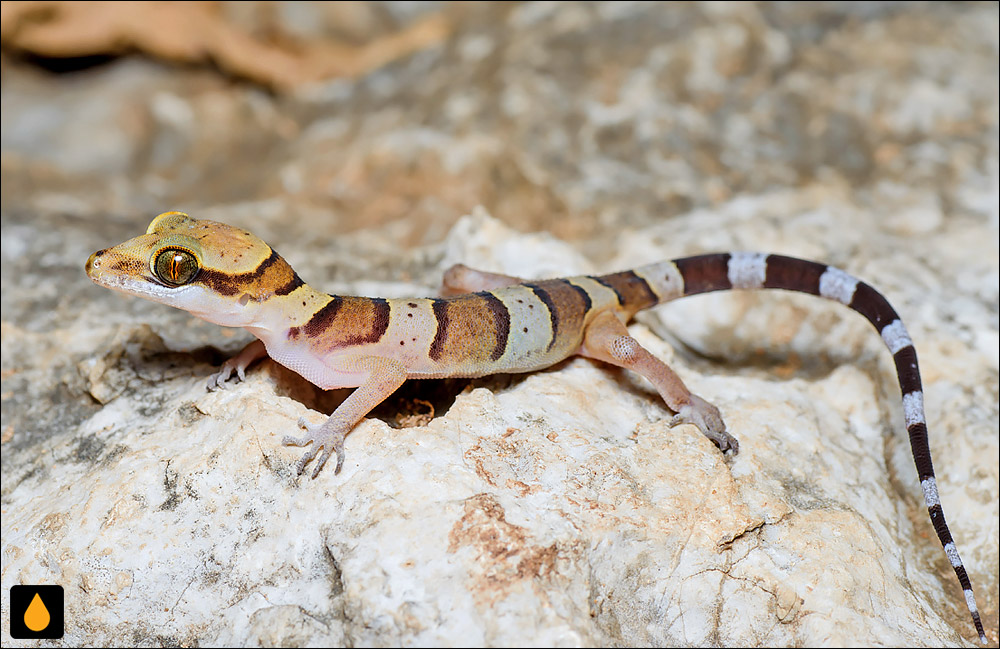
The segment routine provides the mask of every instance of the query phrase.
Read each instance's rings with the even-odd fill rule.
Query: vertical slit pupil
[[[168,284],[176,286],[188,283],[194,276],[197,271],[197,261],[188,251],[176,250],[165,250],[156,260],[154,270],[161,280]]]

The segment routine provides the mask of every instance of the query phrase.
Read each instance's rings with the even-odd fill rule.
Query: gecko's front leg
[[[408,376],[400,363],[391,359],[376,357],[364,357],[353,362],[351,369],[365,375],[363,382],[334,412],[324,423],[317,425],[308,424],[302,417],[298,425],[306,430],[307,434],[300,438],[285,436],[281,442],[285,445],[301,447],[312,445],[296,464],[296,472],[300,476],[309,462],[313,460],[322,449],[311,477],[316,478],[330,456],[336,451],[337,459],[335,474],[340,474],[345,458],[344,443],[346,436],[364,416],[401,386]]]
[[[209,391],[224,387],[227,382],[235,371],[240,381],[245,380],[245,370],[256,360],[267,356],[266,348],[261,340],[256,339],[247,345],[235,356],[224,362],[217,373],[212,374],[209,378],[206,386]]]

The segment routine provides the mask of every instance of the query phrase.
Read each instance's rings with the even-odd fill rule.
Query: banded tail
[[[614,286],[625,309],[630,312],[683,296],[733,289],[784,289],[819,296],[840,302],[864,316],[875,328],[892,354],[901,391],[904,415],[912,452],[931,522],[963,589],[967,605],[981,642],[986,643],[986,638],[969,578],[947,524],[939,498],[928,439],[921,381],[915,348],[900,318],[884,296],[869,285],[834,267],[790,257],[763,253],[735,252],[687,257],[599,278],[610,287]],[[650,294],[650,287],[658,298],[654,303]]]

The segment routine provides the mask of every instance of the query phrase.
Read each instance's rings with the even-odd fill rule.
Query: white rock
[[[952,644],[971,630],[939,549],[919,504],[916,477],[897,468],[907,463],[901,409],[888,355],[874,330],[852,324],[848,309],[816,299],[764,301],[733,295],[689,301],[679,337],[722,360],[714,364],[678,354],[641,323],[630,329],[644,346],[673,365],[695,391],[719,406],[742,447],[736,459],[726,459],[692,426],[668,427],[669,414],[646,381],[580,358],[508,382],[483,380],[426,425],[394,430],[378,419],[366,419],[348,436],[344,472],[297,480],[292,469],[302,451],[279,446],[282,435],[296,432],[296,421],[316,394],[269,361],[250,371],[247,382],[206,394],[203,378],[150,373],[139,387],[93,363],[81,369],[98,394],[118,395],[79,429],[52,438],[66,447],[92,437],[111,450],[97,463],[67,463],[43,476],[24,475],[5,501],[3,584],[59,582],[67,588],[68,644],[123,644],[148,635],[183,644],[238,645],[627,645]],[[942,499],[969,568],[980,570],[979,524],[969,515],[983,505],[955,489],[965,478],[976,413],[942,407],[949,383],[969,381],[970,366],[944,364],[929,372],[926,389]],[[447,261],[485,261],[492,269],[535,276],[537,268],[520,269],[503,251],[546,249],[573,266],[573,252],[536,235],[519,235],[482,213],[459,223],[447,243]],[[726,367],[725,356],[742,357],[774,345],[789,367]],[[797,354],[818,359],[834,356],[830,371],[795,372]],[[131,389],[101,386],[102,380],[125,381]],[[115,344],[131,350],[136,343],[120,335]],[[156,348],[147,329],[135,337]]]

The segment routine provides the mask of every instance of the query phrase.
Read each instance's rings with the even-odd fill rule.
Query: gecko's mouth
[[[105,263],[101,258],[108,250],[99,250],[92,254],[88,259],[85,265],[85,271],[89,278],[100,286],[125,293],[154,299],[162,296],[162,290],[158,291],[156,286],[117,271],[111,268],[111,264]]]

